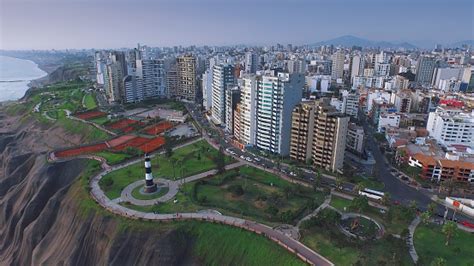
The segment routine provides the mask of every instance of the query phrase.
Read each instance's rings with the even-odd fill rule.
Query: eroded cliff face
[[[173,227],[156,224],[156,229],[152,227],[145,230],[121,228],[119,220],[103,211],[82,212],[80,207],[81,199],[78,195],[84,195],[84,188],[79,184],[78,179],[87,164],[87,160],[76,160],[51,164],[46,161],[46,153],[51,147],[69,144],[60,139],[50,140],[51,129],[41,129],[32,122],[21,126],[10,120],[10,127],[1,127],[0,140],[0,265],[132,265],[136,264],[161,265],[199,264],[199,261],[191,255],[193,241],[191,236]],[[3,119],[13,119],[3,115]],[[27,130],[34,133],[28,135]]]

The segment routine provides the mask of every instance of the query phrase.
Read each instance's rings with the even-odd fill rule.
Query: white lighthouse
[[[151,160],[147,153],[146,155],[145,153],[145,183],[144,192],[147,193],[151,193],[156,191],[157,189],[157,185],[153,182],[153,178],[151,164]]]

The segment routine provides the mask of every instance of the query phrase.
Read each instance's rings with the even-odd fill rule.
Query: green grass
[[[300,241],[309,247],[327,258],[337,265],[412,265],[406,245],[402,239],[398,239],[387,235],[381,239],[377,240],[370,240],[363,242],[349,238],[342,233],[335,224],[330,223],[326,224],[314,224],[309,227],[303,227],[300,231],[302,237]]]
[[[381,213],[379,209],[374,207],[369,206],[367,210],[363,211],[362,213],[374,219],[385,226],[385,230],[387,234],[397,234],[399,235],[407,228],[411,221],[414,217],[410,215],[407,215],[403,212],[405,211],[404,207],[398,206],[392,206],[390,211],[385,213]],[[353,212],[350,207],[351,203],[351,200],[346,199],[335,196],[332,196],[330,205],[342,212]],[[343,210],[345,206],[346,210]]]
[[[207,179],[186,184],[180,190],[176,196],[177,204],[172,201],[153,206],[144,207],[125,205],[130,208],[147,212],[169,213],[180,212],[193,212],[205,209],[215,209],[225,214],[241,217],[248,218],[272,225],[277,222],[294,223],[308,213],[319,206],[323,201],[324,197],[323,193],[319,192],[290,183],[275,176],[254,168],[240,167],[240,174],[234,169],[223,174],[214,176]],[[227,188],[233,186],[242,186],[244,193],[241,195],[236,195]],[[270,206],[274,207],[276,212],[267,211]],[[243,172],[250,173],[254,175],[244,177]],[[289,189],[290,193],[287,197],[285,193],[285,188]],[[286,211],[289,216],[285,216]]]
[[[216,165],[212,160],[213,156],[217,156],[218,151],[211,147],[206,141],[203,140],[183,147],[174,151],[171,159],[166,157],[165,155],[158,155],[151,160],[153,175],[158,178],[174,179],[175,176],[178,179],[183,177],[189,176],[210,170],[215,169]],[[121,190],[131,183],[144,177],[144,172],[143,161],[129,166],[110,173],[103,177],[100,183],[101,187],[107,179],[113,180],[113,184],[102,188],[107,196],[112,199],[120,196]],[[232,163],[232,158],[226,156],[226,163]],[[174,167],[174,172],[171,160],[173,158],[177,162]]]
[[[365,187],[370,189],[381,190],[384,188],[384,183],[381,182],[371,177],[364,177],[366,178],[359,176],[353,176],[355,177],[348,178],[348,181],[355,184],[362,183],[364,186]]]
[[[95,93],[89,93],[84,95],[84,101],[83,99],[84,104],[84,107],[89,110],[97,108],[97,105],[95,97]]]
[[[441,230],[441,226],[433,225],[419,225],[415,231],[414,240],[415,248],[419,256],[422,263],[427,265],[431,263],[435,258],[440,257],[445,259],[448,265],[474,265],[474,235],[458,230],[457,234],[451,238],[449,246],[445,246],[445,236]]]
[[[223,225],[188,223],[182,229],[194,236],[195,242],[193,250],[193,254],[201,259],[204,265],[305,265],[302,261],[282,248],[277,246],[269,240],[250,232],[235,228]]]
[[[108,120],[107,116],[102,116],[104,117],[101,117],[89,120],[91,122],[95,123],[99,125],[103,125],[108,122],[109,122],[109,118]]]
[[[169,191],[168,187],[165,187],[161,188],[159,192],[153,194],[147,195],[140,193],[140,189],[144,188],[142,187],[144,186],[138,186],[140,187],[136,187],[133,191],[132,189],[132,196],[137,199],[144,200],[155,199],[159,198],[164,195]]]
[[[101,152],[93,153],[96,155],[104,158],[105,160],[106,158],[107,163],[111,165],[117,164],[122,162],[133,157],[132,155],[125,153],[117,153],[108,151],[105,151]]]
[[[198,257],[203,264],[212,265],[305,265],[301,260],[278,245],[265,237],[237,228],[223,225],[204,222],[192,221],[163,223],[129,219],[109,213],[95,202],[89,195],[88,183],[93,174],[100,170],[100,164],[94,160],[88,160],[85,168],[79,179],[76,181],[68,192],[75,200],[79,206],[79,215],[85,219],[89,219],[93,216],[102,217],[108,217],[117,223],[118,234],[129,230],[133,232],[143,232],[144,230],[160,235],[164,235],[171,231],[176,230],[181,233],[187,243],[190,243],[191,254]]]

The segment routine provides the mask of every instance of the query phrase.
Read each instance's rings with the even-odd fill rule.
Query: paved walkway
[[[326,198],[324,202],[317,208],[311,213],[304,217],[297,223],[296,228],[297,226],[298,230],[302,223],[303,222],[310,219],[315,216],[323,209],[329,206],[331,199],[331,194],[329,194]]]
[[[416,216],[414,220],[411,223],[408,228],[409,230],[409,235],[407,239],[407,244],[409,247],[409,252],[412,259],[415,264],[417,263],[419,257],[418,256],[414,245],[414,241],[413,239],[416,228],[419,224],[421,221],[420,217],[418,216]]]
[[[201,173],[178,180],[175,181],[159,178],[155,180],[159,183],[162,183],[169,188],[168,192],[164,195],[156,199],[144,200],[137,199],[132,196],[132,191],[137,187],[144,185],[145,180],[139,180],[129,185],[122,191],[121,196],[121,201],[125,202],[129,202],[135,205],[141,206],[145,206],[154,205],[158,203],[163,203],[169,201],[175,197],[179,190],[179,186],[185,183],[191,182],[211,176],[216,174],[218,170],[212,170]],[[242,162],[238,162],[236,163],[225,166],[225,169],[228,170],[239,167],[246,164]]]
[[[133,219],[158,220],[164,221],[187,220],[191,219],[224,224],[241,228],[264,236],[275,242],[289,251],[295,254],[304,261],[312,265],[332,266],[334,264],[330,261],[293,238],[266,225],[258,223],[254,221],[219,214],[210,212],[161,214],[151,213],[147,213],[130,209],[120,205],[121,198],[112,200],[108,198],[99,186],[100,179],[110,172],[117,170],[142,161],[142,157],[121,164],[109,166],[102,157],[85,155],[84,157],[101,161],[102,171],[90,179],[91,195],[94,200],[104,208],[113,213],[121,216]],[[53,162],[55,161],[70,160],[75,158],[58,159],[54,157],[54,153],[50,153],[47,159]],[[184,182],[190,182],[204,177],[199,175],[195,175],[184,179]],[[249,163],[244,161],[240,161],[225,167],[236,167]],[[197,139],[191,142],[173,148],[176,149],[185,146],[200,140],[201,139]],[[151,157],[157,156],[154,153]]]

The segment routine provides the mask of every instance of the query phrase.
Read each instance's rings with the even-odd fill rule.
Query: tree
[[[343,185],[344,181],[341,177],[340,177],[336,177],[335,183],[338,190]]]
[[[417,209],[417,202],[413,200],[409,203],[409,206],[408,206],[412,214],[416,213]]]
[[[385,205],[389,205],[391,201],[391,196],[389,192],[385,192],[383,197],[382,198],[382,203]]]
[[[430,213],[433,214],[434,214],[437,206],[437,204],[433,202],[431,202],[428,206],[427,208]]]
[[[456,233],[458,229],[457,225],[455,222],[451,221],[447,221],[443,226],[442,228],[442,232],[444,233],[446,237],[446,241],[445,245],[448,246],[451,239]]]
[[[217,154],[214,158],[214,163],[216,164],[217,172],[219,173],[223,173],[225,170],[225,159],[224,155],[222,151],[222,147],[221,147],[218,152]]]
[[[368,199],[364,196],[358,196],[353,199],[350,206],[359,213],[365,210],[369,207]]]
[[[432,261],[430,265],[433,266],[443,266],[447,265],[446,261],[445,259],[441,257],[438,257],[436,258]]]
[[[431,213],[428,211],[423,212],[420,216],[421,220],[425,225],[428,224],[431,216]]]
[[[172,138],[168,136],[165,136],[165,142],[164,146],[165,150],[165,156],[169,158],[172,156],[173,152],[173,147],[172,149],[173,144],[172,142]]]
[[[172,157],[173,158],[169,158],[169,160],[172,166],[173,170],[173,178],[176,179],[176,174],[175,170],[176,166],[178,160],[177,159]]]
[[[361,191],[365,189],[365,185],[361,182],[360,182],[356,184],[353,189],[355,191],[353,192],[357,192]]]

